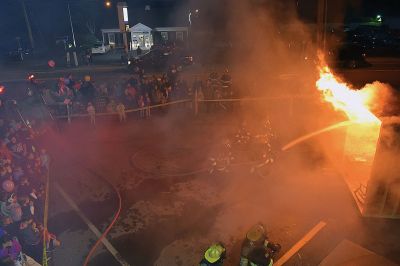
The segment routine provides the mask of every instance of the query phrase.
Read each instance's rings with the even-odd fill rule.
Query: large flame
[[[366,201],[365,197],[360,198],[356,192],[362,186],[367,187],[371,176],[378,141],[380,133],[381,121],[368,109],[374,105],[376,89],[374,84],[369,85],[360,90],[354,90],[345,83],[338,79],[334,75],[327,66],[320,67],[320,77],[315,86],[322,92],[325,100],[333,105],[334,108],[343,112],[347,115],[350,125],[347,126],[342,161],[335,158],[334,162],[340,161],[337,166],[344,172],[345,180],[353,194],[360,209],[363,212]]]
[[[345,83],[336,78],[327,66],[320,67],[320,77],[316,84],[318,90],[322,91],[325,100],[333,105],[335,109],[338,109],[344,112],[351,121],[362,123],[380,123],[380,121],[368,108],[368,104],[373,97],[373,90],[356,90],[352,89]]]

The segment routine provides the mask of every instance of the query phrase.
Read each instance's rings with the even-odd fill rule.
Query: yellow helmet
[[[222,254],[225,250],[225,249],[222,245],[218,244],[213,244],[207,249],[204,255],[204,257],[208,262],[213,263],[219,260],[220,259]]]
[[[262,224],[257,224],[253,226],[249,230],[246,235],[247,239],[254,242],[259,240],[263,237],[265,237],[265,230]]]

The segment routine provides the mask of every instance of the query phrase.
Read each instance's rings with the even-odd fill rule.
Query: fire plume
[[[351,121],[362,123],[380,123],[380,121],[368,108],[368,104],[372,99],[374,95],[372,90],[363,90],[365,89],[357,90],[352,89],[345,83],[336,78],[327,65],[322,67],[320,67],[320,77],[316,84],[317,89],[323,92],[324,100],[332,104],[335,109],[343,111]]]
[[[338,123],[347,125],[342,160],[337,160],[336,156],[333,161],[344,174],[344,178],[349,188],[353,193],[361,213],[365,214],[370,200],[368,194],[371,189],[369,186],[375,159],[375,155],[379,139],[381,128],[381,120],[371,112],[376,101],[377,88],[374,84],[370,84],[359,90],[353,89],[344,82],[337,78],[324,63],[323,66],[319,68],[320,76],[316,83],[317,89],[322,92],[323,97],[325,101],[331,103],[335,109],[345,113],[350,121]],[[366,188],[364,195],[360,192],[362,187]]]

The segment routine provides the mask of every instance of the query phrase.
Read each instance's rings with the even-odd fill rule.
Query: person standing
[[[197,99],[199,103],[198,104],[199,111],[202,112],[204,108],[203,109],[204,102],[203,102],[205,98],[202,88],[200,87],[201,88],[197,89]]]
[[[140,95],[138,99],[138,106],[140,109],[140,118],[144,118],[145,116],[145,104],[143,95]]]
[[[140,46],[138,46],[136,51],[137,57],[140,57],[142,53],[142,48],[141,50]]]
[[[151,101],[150,97],[148,93],[145,94],[145,100],[144,98],[146,109],[146,119],[149,119],[150,118],[151,110],[150,105],[151,107]]]
[[[123,103],[121,101],[116,107],[117,112],[119,117],[119,121],[122,122],[126,122],[126,118],[125,107]]]
[[[25,252],[36,261],[41,261],[42,259],[43,244],[41,241],[42,234],[41,234],[36,226],[36,223],[31,219],[29,220],[25,220],[20,223],[19,232],[23,244],[24,250]]]
[[[256,266],[273,265],[273,256],[281,249],[281,245],[270,242],[267,236],[264,226],[261,224],[256,224],[250,228],[246,235],[246,237],[242,244],[241,253],[240,266]]]
[[[230,95],[231,94],[231,90],[232,78],[230,74],[228,69],[225,69],[225,71],[223,75],[221,76],[220,81],[221,85],[221,89],[223,97],[226,97]]]
[[[82,96],[82,99],[85,105],[89,102],[93,101],[95,97],[96,90],[91,80],[91,77],[88,75],[87,74],[84,78],[84,80],[81,85],[79,90]]]
[[[0,256],[0,261],[3,262],[8,260],[13,262],[17,261],[18,257],[22,250],[22,248],[17,238],[15,237],[11,238],[11,236],[4,234],[1,239]]]
[[[217,72],[214,71],[210,73],[208,79],[208,86],[210,90],[210,94],[212,95],[215,100],[217,92],[219,89],[219,76]]]
[[[95,109],[91,102],[89,102],[87,107],[87,111],[89,115],[90,119],[90,122],[94,127],[96,122],[95,119],[95,115],[96,117],[95,110]]]

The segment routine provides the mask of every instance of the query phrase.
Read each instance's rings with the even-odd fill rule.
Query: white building
[[[188,37],[188,27],[157,27],[153,29],[141,23],[138,23],[129,29],[128,35],[129,45],[129,50],[136,50],[139,46],[143,50],[148,50],[155,44],[160,44],[172,42],[179,43],[187,43]],[[123,48],[123,37],[119,28],[115,28],[107,29],[101,29],[102,36],[102,40],[104,45],[108,45],[113,48]]]
[[[132,42],[131,48],[132,50],[136,50],[139,46],[143,50],[148,50],[153,46],[153,42],[152,29],[149,27],[141,23],[139,23],[134,26],[130,28],[131,40],[131,44]]]

